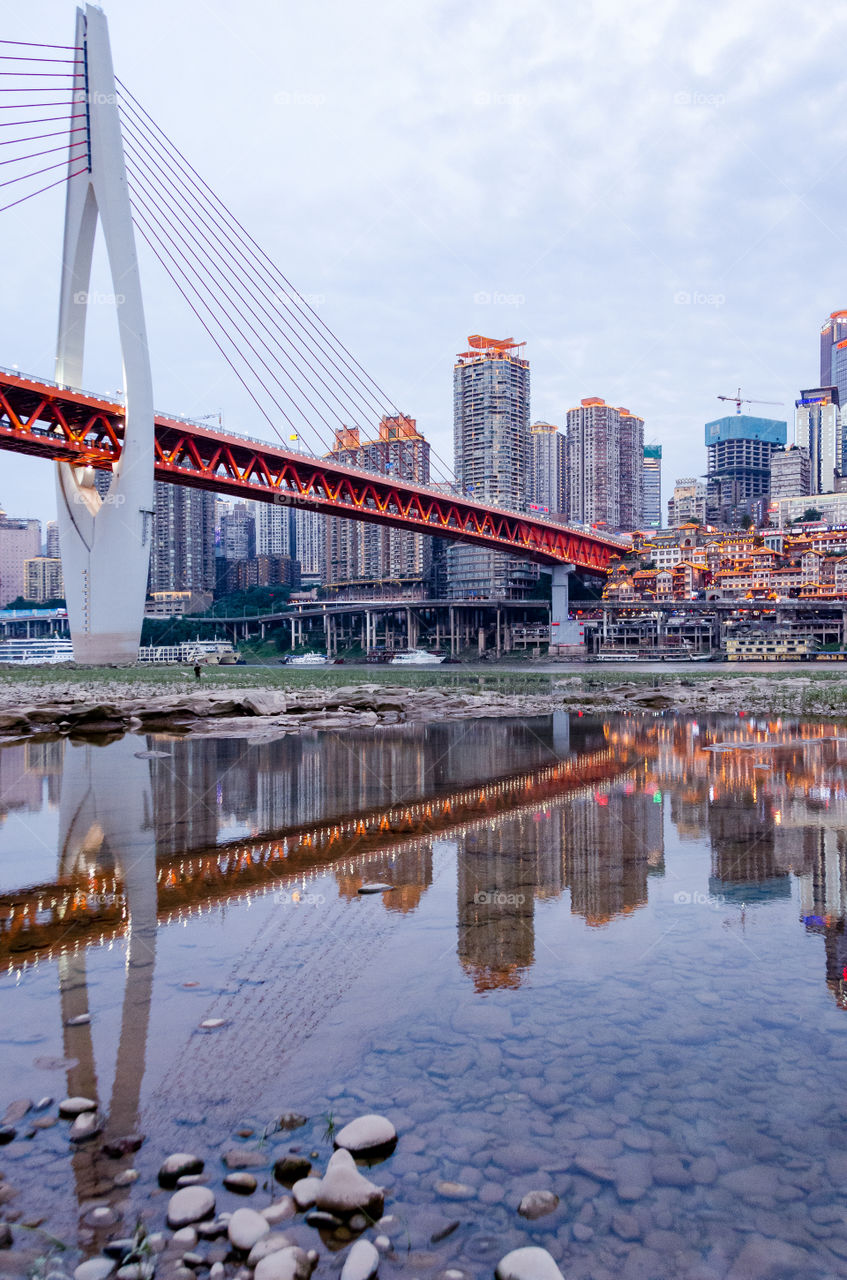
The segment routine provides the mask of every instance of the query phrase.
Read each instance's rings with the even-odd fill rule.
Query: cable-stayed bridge
[[[67,187],[55,381],[0,371],[0,446],[56,462],[58,517],[65,586],[76,661],[86,663],[135,661],[142,622],[154,509],[154,480],[164,481],[468,542],[552,567],[554,581],[551,641],[568,644],[567,574],[573,569],[602,573],[626,545],[620,540],[477,499],[448,464],[434,455],[431,483],[416,483],[398,462],[388,474],[343,465],[331,456],[340,432],[356,426],[366,433],[383,418],[405,416],[234,216],[113,71],[106,19],[98,7],[79,8],[73,45],[0,41],[0,175],[1,213],[63,183]],[[156,411],[135,236],[147,245],[279,443],[256,440]],[[95,232],[100,221],[114,287],[125,393],[122,402],[82,391],[86,318]],[[98,469],[113,476],[104,500],[93,480]]]

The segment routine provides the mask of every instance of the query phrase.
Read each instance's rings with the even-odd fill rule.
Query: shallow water
[[[85,1224],[91,1203],[115,1204],[129,1230],[140,1214],[158,1229],[167,1203],[154,1180],[163,1156],[184,1149],[204,1157],[222,1210],[246,1203],[220,1187],[222,1152],[237,1147],[276,1157],[294,1144],[325,1168],[333,1128],[371,1109],[389,1115],[401,1134],[395,1153],[369,1174],[386,1187],[392,1249],[379,1274],[489,1276],[498,1257],[524,1242],[545,1245],[569,1277],[847,1275],[847,1105],[847,944],[844,933],[847,820],[847,734],[834,725],[740,717],[555,717],[287,736],[274,743],[130,736],[107,745],[58,741],[0,748],[0,1110],[15,1098],[82,1094],[98,1100],[109,1137],[140,1131],[147,1137],[138,1154],[110,1160],[95,1141],[71,1152],[65,1122],[33,1131],[31,1112],[0,1155],[0,1169],[20,1193],[9,1205],[90,1253],[101,1241]],[[559,1208],[533,1222],[515,1212],[523,1193],[536,1187],[557,1192]],[[285,1233],[324,1254],[345,1245],[296,1218]],[[294,1133],[272,1132],[274,1118],[291,1109],[310,1118]],[[142,1175],[134,1186],[114,1188],[114,1175],[133,1165]],[[397,886],[383,895],[357,894],[368,880]],[[457,1199],[438,1191],[443,1181],[465,1184]],[[256,1205],[273,1198],[260,1176]]]

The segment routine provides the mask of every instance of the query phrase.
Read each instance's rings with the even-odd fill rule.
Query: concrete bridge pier
[[[574,566],[565,564],[552,567],[552,600],[550,626],[549,657],[583,657],[585,653],[584,631],[582,625],[569,619],[569,575],[574,572]]]

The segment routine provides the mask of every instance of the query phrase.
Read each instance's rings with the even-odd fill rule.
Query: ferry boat
[[[285,665],[296,667],[314,667],[327,665],[328,661],[327,655],[314,652],[288,657],[285,661]]]
[[[148,664],[231,665],[236,663],[238,655],[230,642],[219,640],[204,641],[196,640],[173,645],[143,646],[139,648],[138,657],[139,663]]]
[[[444,656],[420,649],[416,649],[405,653],[399,653],[391,659],[390,665],[400,665],[404,666],[441,664],[444,660]]]
[[[11,639],[0,642],[0,663],[7,663],[17,665],[49,665],[73,661],[73,645],[70,639],[50,638],[46,639]]]
[[[644,662],[689,661],[694,662],[709,661],[713,658],[711,652],[697,652],[684,645],[666,645],[639,650],[623,648],[617,649],[606,647],[593,656],[593,661],[604,662]]]

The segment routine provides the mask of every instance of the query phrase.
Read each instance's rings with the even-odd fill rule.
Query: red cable
[[[52,44],[47,44],[36,42],[28,42],[0,39],[0,45],[6,45],[22,47],[32,47],[58,49],[69,51],[83,51],[84,46],[67,46]]]
[[[62,106],[71,108],[77,105],[82,105],[77,101],[72,100],[66,103],[58,102],[44,102],[34,103],[30,102],[13,104],[0,104],[0,110],[12,110],[33,109],[37,107],[47,107],[54,109]],[[0,90],[0,92],[16,92],[13,90]],[[19,122],[22,123],[30,123],[28,122]]]
[[[26,175],[22,175],[0,183],[0,188],[27,180],[32,177],[37,176],[63,166],[66,162],[62,161]],[[83,142],[71,145],[75,146],[85,146],[88,144]],[[69,157],[69,160],[77,160],[81,157]]]
[[[67,145],[54,147],[35,153],[31,153],[27,156],[15,157],[5,160],[0,160],[0,165],[5,165],[11,163],[17,163],[25,160],[72,149],[83,145],[87,146],[87,139],[85,142],[71,143],[69,148]],[[13,145],[12,139],[4,143],[0,143],[0,145]],[[85,131],[84,126],[72,132]],[[19,142],[27,140],[15,140]]]
[[[12,121],[5,123],[0,123],[0,128],[7,127],[16,127],[20,125],[37,124],[52,122],[69,121],[76,118],[86,118],[86,112],[81,112],[65,117],[50,117],[19,121]],[[11,107],[0,108],[1,109],[15,109]],[[70,103],[71,107],[79,103]],[[52,106],[57,104],[49,104]]]
[[[50,189],[63,183],[82,173],[87,172],[87,168],[83,168],[65,177],[43,187],[0,208],[0,213],[23,202],[32,197]]]
[[[45,63],[50,62],[65,65],[84,65],[84,59],[76,60],[46,58],[29,58],[19,55],[0,55],[0,60],[12,60],[22,62],[32,62]]]
[[[59,136],[68,136],[78,132],[87,132],[86,126],[79,126],[73,129],[49,132],[44,134],[34,135],[19,139],[14,139],[0,140],[0,146],[7,145],[15,145],[19,143],[26,142]],[[48,154],[46,152],[36,154]]]

